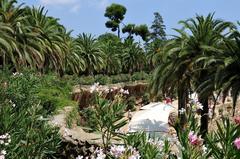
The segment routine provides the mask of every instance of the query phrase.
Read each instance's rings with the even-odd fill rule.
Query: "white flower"
[[[83,156],[78,155],[76,159],[83,159]]]
[[[122,87],[119,92],[122,93],[124,92],[124,89]]]
[[[13,72],[13,76],[18,76],[19,75],[20,76],[24,74],[17,72],[15,72],[14,74]]]
[[[127,159],[140,159],[141,155],[140,157],[139,153],[136,153],[132,155]]]
[[[204,144],[202,147],[202,149],[204,154],[208,153],[207,152],[207,148]]]
[[[113,145],[113,147],[112,145],[110,151],[111,155],[112,155],[116,158],[118,158],[124,153],[125,149],[126,148],[122,145],[118,145],[120,146]]]
[[[95,152],[97,153],[97,158],[95,159],[105,159],[106,157],[107,156],[103,153],[103,149],[99,148],[98,149],[97,148]]]
[[[186,111],[186,109],[182,108],[179,110],[179,112],[181,115],[185,113]]]
[[[7,154],[5,150],[2,150],[0,153],[2,155],[6,155]]]
[[[199,109],[203,110],[203,105],[199,102],[197,102],[197,109]]]
[[[129,91],[128,90],[124,90],[122,87],[119,92],[123,94],[129,94]]]
[[[16,105],[11,99],[9,102],[11,104],[13,108],[17,106]]]
[[[99,90],[99,82],[95,83],[90,87],[90,93],[94,93],[92,92],[97,91]]]
[[[129,92],[130,91],[126,90],[122,93],[125,94],[129,94]]]

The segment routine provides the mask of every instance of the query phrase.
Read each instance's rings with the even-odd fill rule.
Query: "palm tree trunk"
[[[182,86],[178,86],[178,108],[179,112],[178,110],[178,115],[180,119],[180,125],[183,130],[183,128],[186,122],[186,117],[185,113],[180,113],[181,111],[179,110],[184,109],[186,109],[186,94],[185,90]]]
[[[208,114],[209,110],[208,105],[208,97],[204,97],[206,98],[199,98],[199,102],[203,105],[203,110],[201,112],[201,121],[200,132],[203,138],[205,137],[208,131],[208,117],[209,119]]]
[[[6,65],[6,53],[4,51],[3,56],[3,69],[5,69]]]

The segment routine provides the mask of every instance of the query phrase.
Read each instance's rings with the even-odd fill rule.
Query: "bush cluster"
[[[42,80],[37,76],[30,73],[16,73],[13,75],[8,75],[0,76],[0,135],[7,134],[8,142],[4,145],[0,145],[0,151],[5,154],[0,154],[1,157],[5,156],[7,158],[23,158],[27,159],[36,158],[53,158],[56,154],[57,150],[60,145],[61,141],[60,135],[58,133],[58,129],[51,126],[46,122],[46,118],[44,118],[46,111],[37,96],[36,96],[38,88]]]
[[[133,73],[133,75],[128,74],[124,74],[112,75],[111,76],[100,74],[93,76],[84,76],[84,75],[79,77],[71,76],[65,76],[64,79],[73,84],[78,85],[76,84],[87,85],[91,85],[97,82],[102,85],[111,84],[126,82],[130,82],[142,80],[149,80],[151,77],[151,75],[142,71],[143,72],[137,72]]]

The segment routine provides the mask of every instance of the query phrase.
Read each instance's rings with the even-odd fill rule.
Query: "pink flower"
[[[238,116],[234,118],[235,123],[239,125],[240,125],[240,116]]]
[[[240,149],[240,136],[238,139],[237,137],[234,141],[234,144],[239,151]]]
[[[201,139],[202,138],[199,138],[196,134],[195,135],[193,131],[190,131],[190,132],[188,136],[189,142],[193,145],[198,145],[200,143]]]

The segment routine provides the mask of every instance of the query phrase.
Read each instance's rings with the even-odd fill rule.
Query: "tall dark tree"
[[[156,12],[154,14],[154,21],[152,23],[151,27],[152,31],[151,36],[153,40],[159,39],[160,40],[166,40],[166,35],[165,30],[166,28],[164,24],[162,16],[161,17],[160,13]]]
[[[110,19],[105,23],[105,24],[107,28],[111,28],[111,29],[113,32],[118,31],[118,36],[120,39],[120,24],[124,18],[124,16],[126,13],[127,9],[123,6],[122,5],[113,3],[114,4],[112,4],[106,8],[106,10],[104,16]]]

